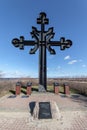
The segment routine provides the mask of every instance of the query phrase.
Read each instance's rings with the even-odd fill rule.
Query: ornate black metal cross
[[[55,50],[51,47],[54,46],[60,46],[60,49],[63,50],[66,48],[68,48],[72,45],[72,41],[70,40],[65,40],[65,38],[63,37],[60,38],[60,41],[51,41],[51,40],[54,36],[55,33],[53,31],[53,27],[49,28],[48,31],[45,31],[45,25],[49,23],[49,19],[47,18],[46,17],[46,13],[42,12],[39,14],[39,18],[37,18],[37,24],[40,24],[41,26],[41,31],[38,31],[36,27],[32,27],[32,33],[31,31],[32,38],[36,39],[34,41],[32,40],[25,40],[23,36],[20,36],[20,39],[18,39],[16,38],[12,40],[12,44],[16,47],[19,47],[22,51],[24,48],[24,46],[34,46],[30,51],[29,53],[31,54],[35,54],[35,53],[39,48],[39,91],[42,92],[47,90],[47,70],[46,55],[46,47],[50,53],[51,54],[56,54]]]

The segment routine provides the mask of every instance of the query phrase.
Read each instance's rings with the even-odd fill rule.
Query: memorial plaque
[[[39,102],[39,113],[38,118],[41,119],[51,119],[52,117],[51,111],[50,102]]]

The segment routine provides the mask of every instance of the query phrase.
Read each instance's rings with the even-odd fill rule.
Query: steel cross
[[[41,26],[41,31],[38,31],[36,27],[32,27],[32,31],[31,34],[33,39],[34,37],[34,41],[32,40],[25,40],[23,36],[20,36],[20,39],[15,38],[15,39],[12,40],[12,44],[16,47],[19,47],[22,51],[24,48],[24,46],[35,46],[32,48],[31,49],[29,53],[31,54],[35,54],[35,53],[39,48],[39,91],[42,92],[46,91],[47,89],[47,70],[46,55],[46,47],[50,53],[51,54],[56,54],[55,50],[51,47],[54,46],[60,46],[60,49],[63,50],[66,48],[70,48],[71,44],[72,46],[72,41],[70,40],[65,40],[65,38],[63,37],[60,38],[60,41],[51,41],[51,40],[54,36],[55,33],[53,31],[53,27],[49,28],[48,31],[45,31],[45,25],[48,24],[49,24],[49,20],[50,19],[46,18],[46,13],[42,12],[39,14],[39,18],[37,18],[37,24],[40,24]]]

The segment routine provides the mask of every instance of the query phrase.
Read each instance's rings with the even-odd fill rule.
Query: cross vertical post
[[[40,41],[39,46],[39,91],[41,92],[42,91],[46,91],[47,89],[47,70],[46,55],[46,43],[45,28],[45,24],[48,24],[48,19],[46,18],[46,14],[44,13],[40,13],[39,18],[37,18],[37,24],[41,24],[41,32],[40,39],[39,43]]]
[[[54,36],[55,33],[53,31],[53,27],[49,28],[48,31],[45,31],[45,25],[49,23],[49,19],[47,18],[46,17],[46,13],[42,12],[39,14],[39,18],[37,18],[37,24],[40,24],[41,25],[41,29],[39,32],[36,27],[32,26],[32,33],[31,31],[32,38],[36,39],[34,40],[25,40],[23,36],[20,36],[20,39],[16,38],[12,40],[12,44],[16,47],[19,47],[22,51],[24,48],[24,46],[33,46],[35,47],[31,48],[29,53],[31,54],[35,54],[35,53],[39,48],[39,92],[43,92],[47,91],[47,65],[46,54],[46,50],[47,48],[51,55],[52,54],[56,54],[55,50],[51,47],[54,46],[60,46],[61,51],[62,50],[65,50],[66,48],[70,48],[72,44],[72,41],[70,40],[65,40],[65,38],[63,37],[60,38],[60,41],[51,41],[51,40]]]

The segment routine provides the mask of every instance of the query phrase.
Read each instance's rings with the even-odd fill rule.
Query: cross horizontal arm
[[[60,41],[50,41],[50,43],[47,43],[51,45],[49,46],[60,46],[61,51],[62,50],[65,50],[65,48],[70,48],[72,45],[72,41],[70,40],[65,40],[65,38],[61,38]]]
[[[22,42],[18,39],[16,38],[12,40],[12,44],[16,47],[19,47],[19,44],[23,44],[25,46],[34,46],[36,44],[35,41],[31,40],[25,40]]]
[[[60,46],[61,45],[60,41],[50,41],[50,45],[53,46]],[[48,44],[49,44],[49,43],[48,42]]]
[[[36,44],[35,41],[31,40],[26,40],[23,42],[24,46],[34,46]],[[21,42],[20,41],[20,43],[21,43]]]
[[[30,40],[24,40],[24,37],[22,36],[21,35],[20,39],[15,38],[15,39],[12,40],[12,44],[16,47],[20,47],[18,48],[22,50],[24,49],[24,46],[33,46],[35,47],[31,48],[29,53],[31,54],[35,54],[36,50],[37,52],[38,47],[39,47],[37,42]]]
[[[16,47],[18,47],[23,50],[24,48],[24,46],[34,46],[36,43],[34,41],[30,40],[24,40],[24,37],[22,36],[21,35],[20,39],[16,38],[12,40],[12,44]]]
[[[62,45],[60,41],[50,41],[51,46],[59,46],[64,45],[68,45],[68,41],[67,43],[62,43]],[[72,43],[72,40],[71,43],[69,44],[71,47]]]

